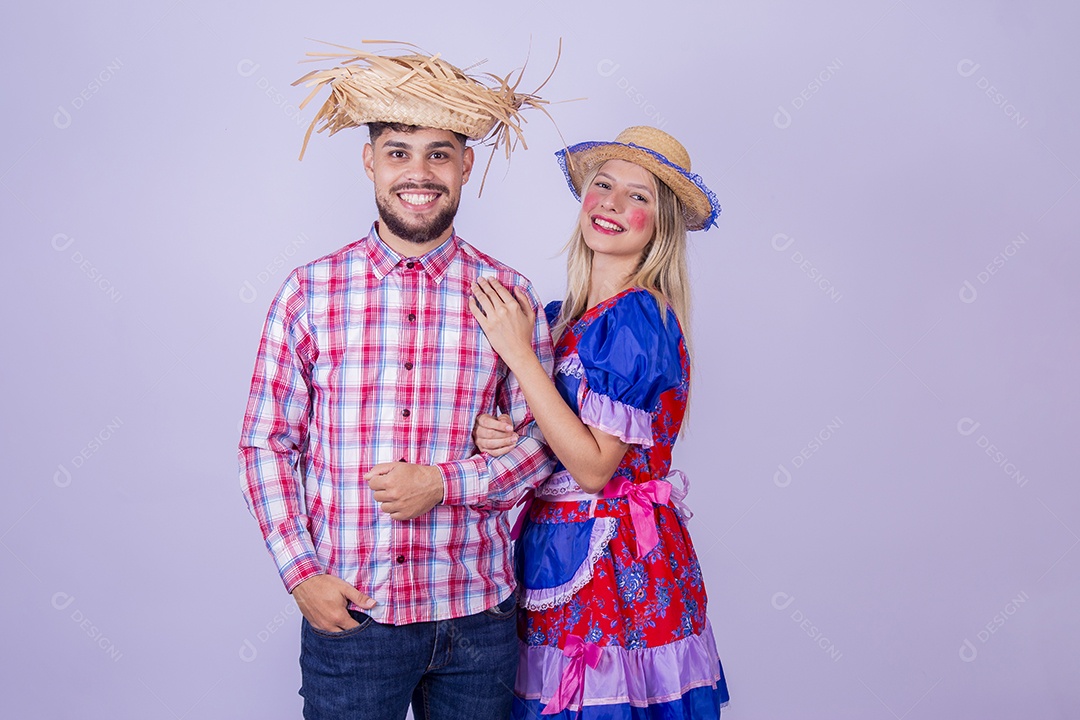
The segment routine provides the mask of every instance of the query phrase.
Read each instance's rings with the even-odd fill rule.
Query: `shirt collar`
[[[397,266],[413,262],[417,265],[416,269],[424,271],[438,284],[444,277],[460,246],[460,238],[454,233],[443,243],[421,257],[403,257],[387,245],[378,235],[378,223],[373,223],[368,236],[367,251],[376,275],[380,280],[394,270]]]

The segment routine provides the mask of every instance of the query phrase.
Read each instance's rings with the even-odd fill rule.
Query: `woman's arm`
[[[588,492],[597,492],[603,489],[625,455],[628,445],[619,438],[584,424],[562,398],[551,379],[532,350],[530,341],[535,320],[534,313],[528,300],[508,291],[497,279],[482,278],[472,286],[475,302],[470,304],[470,309],[484,331],[493,348],[516,376],[530,409],[550,448],[582,488]]]

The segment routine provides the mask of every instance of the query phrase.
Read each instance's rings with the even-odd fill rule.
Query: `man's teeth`
[[[618,225],[606,220],[599,218],[595,218],[594,223],[601,228],[613,231],[621,231],[624,229]]]
[[[413,205],[424,205],[434,200],[438,195],[433,194],[401,193],[400,192],[400,197],[406,202]]]

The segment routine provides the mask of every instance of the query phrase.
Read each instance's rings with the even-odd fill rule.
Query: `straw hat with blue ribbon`
[[[679,199],[688,230],[706,230],[714,225],[721,209],[715,195],[691,169],[690,157],[684,146],[668,133],[650,126],[635,126],[622,131],[613,142],[597,141],[579,143],[556,153],[574,195],[580,200],[583,180],[594,168],[611,159],[622,159],[636,164],[648,170],[667,185]]]

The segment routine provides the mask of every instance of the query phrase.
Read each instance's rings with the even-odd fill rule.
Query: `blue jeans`
[[[502,720],[510,715],[518,658],[515,597],[511,595],[505,602],[482,613],[457,619],[395,626],[378,623],[365,613],[349,611],[361,625],[340,633],[324,633],[303,620],[301,646],[302,694],[305,720],[403,720],[411,701],[415,720],[445,720],[467,718]]]

